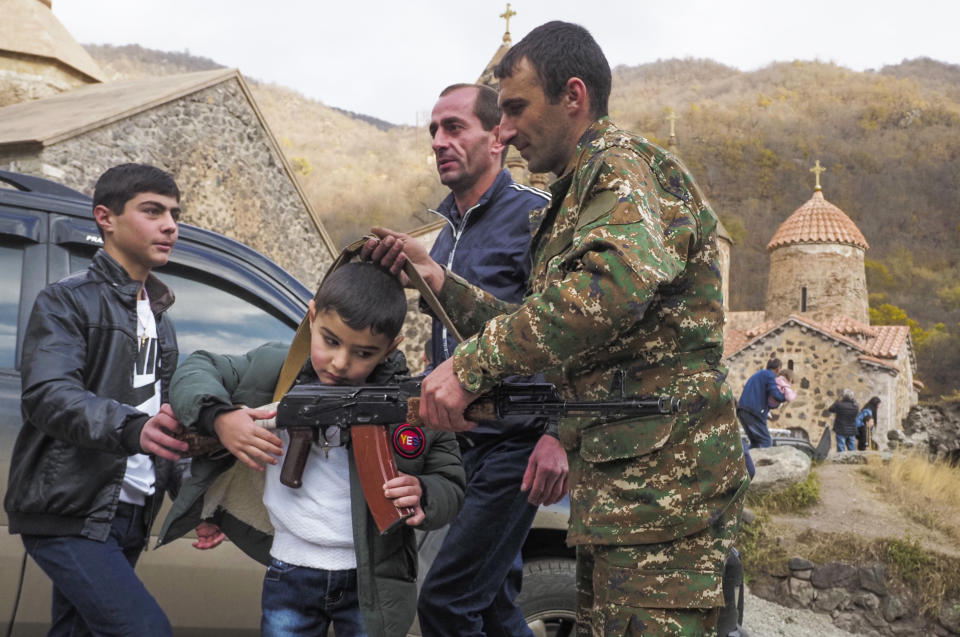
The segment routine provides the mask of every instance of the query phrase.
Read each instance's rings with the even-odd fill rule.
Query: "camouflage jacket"
[[[618,129],[606,117],[588,128],[579,142],[573,164],[551,187],[552,203],[534,219],[533,264],[528,293],[521,305],[506,305],[448,272],[439,298],[464,334],[475,334],[454,352],[454,371],[468,391],[485,391],[506,375],[541,372],[569,398],[594,399],[610,397],[618,377],[629,396],[670,394],[683,400],[680,415],[604,422],[583,418],[561,421],[560,438],[570,455],[571,515],[568,543],[631,544],[668,541],[700,531],[733,503],[738,507],[747,483],[732,394],[721,362],[723,314],[716,217],[686,169],[675,157],[644,139]]]

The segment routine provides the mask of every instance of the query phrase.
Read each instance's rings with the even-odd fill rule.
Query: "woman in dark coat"
[[[877,412],[878,406],[881,401],[879,397],[874,396],[868,401],[860,411],[856,419],[857,435],[857,450],[867,450],[869,446],[869,432],[876,425],[877,419]]]
[[[844,389],[840,399],[835,402],[828,408],[828,412],[835,413],[835,419],[833,428],[836,436],[837,450],[839,452],[856,450],[856,419],[860,410],[854,398],[853,392],[849,389]]]

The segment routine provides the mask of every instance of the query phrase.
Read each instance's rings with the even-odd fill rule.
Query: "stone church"
[[[338,250],[303,190],[240,72],[228,69],[109,82],[94,60],[77,44],[52,13],[50,0],[1,0],[4,20],[0,20],[0,106],[0,168],[52,179],[89,195],[98,176],[110,166],[126,162],[151,163],[172,173],[182,190],[183,221],[230,236],[268,256],[309,287],[316,285]]]
[[[820,183],[819,160],[813,170],[817,176],[814,194],[779,226],[767,246],[771,259],[764,311],[729,312],[725,335],[725,360],[730,370],[729,380],[737,395],[749,377],[774,356],[795,373],[793,387],[798,393],[797,399],[771,411],[768,425],[800,432],[816,443],[833,422],[833,415],[824,413],[846,387],[852,390],[861,405],[874,396],[881,398],[875,436],[880,448],[885,448],[886,432],[900,428],[901,421],[919,400],[915,382],[916,364],[908,327],[870,325],[864,259],[868,244],[859,229],[844,212],[824,197]]]

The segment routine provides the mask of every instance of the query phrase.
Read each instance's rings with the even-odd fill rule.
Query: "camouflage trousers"
[[[696,637],[715,635],[720,609],[723,605],[722,580],[725,560],[736,538],[742,506],[742,498],[737,498],[717,520],[699,533],[670,542],[627,546],[603,545],[582,545],[577,547],[577,637],[645,636]]]

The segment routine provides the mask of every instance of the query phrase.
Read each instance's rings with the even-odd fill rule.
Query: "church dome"
[[[783,222],[767,245],[768,251],[785,246],[803,243],[833,243],[851,245],[865,250],[869,247],[864,237],[854,222],[839,208],[825,199],[821,190],[817,189],[811,198],[794,212]]]

